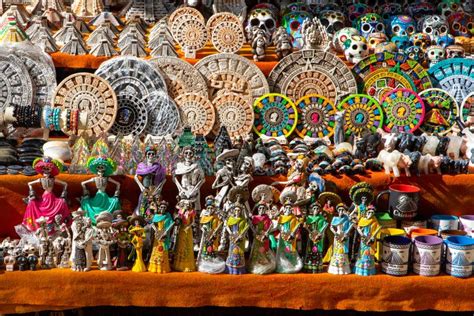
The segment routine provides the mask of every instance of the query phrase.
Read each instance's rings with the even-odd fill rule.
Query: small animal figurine
[[[374,215],[375,211],[374,207],[370,205],[363,217],[360,218],[357,224],[356,228],[361,238],[358,256],[355,266],[355,274],[364,276],[375,275],[376,273],[374,257],[375,251],[375,240],[380,230],[382,229]]]
[[[401,153],[396,150],[389,152],[383,148],[380,152],[377,158],[379,160],[383,163],[384,168],[386,174],[390,174],[393,170],[394,177],[400,177],[400,169],[404,169],[407,177],[411,176],[409,168],[413,164],[409,156]]]
[[[430,172],[434,170],[437,174],[441,175],[441,169],[442,157],[440,156],[433,156],[429,154],[427,154],[421,156],[418,163],[418,168],[419,172],[424,174],[426,175],[430,173]]]

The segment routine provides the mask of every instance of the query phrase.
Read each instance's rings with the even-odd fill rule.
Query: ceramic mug
[[[430,222],[431,224],[431,228],[440,232],[443,230],[454,230],[458,229],[459,223],[459,219],[457,216],[451,215],[433,215],[431,218]]]
[[[379,213],[375,213],[376,218],[380,225],[384,228],[395,228],[397,227],[397,223],[396,220],[393,219],[388,212],[377,212]]]
[[[388,236],[383,239],[382,262],[382,271],[387,274],[391,275],[400,276],[408,274],[408,266],[411,241],[409,238],[402,236]]]
[[[474,239],[470,237],[464,236],[448,236],[445,241],[447,247],[446,264],[446,273],[456,277],[466,278],[472,275],[474,259]]]
[[[405,220],[401,222],[401,228],[405,230],[406,234],[410,235],[411,230],[418,228],[427,228],[427,221],[425,220],[421,220],[415,219],[413,220]]]
[[[432,229],[420,228],[415,228],[411,230],[409,234],[410,238],[413,240],[418,236],[436,236],[438,235],[438,231]]]
[[[385,195],[389,194],[389,203],[388,207],[390,214],[393,218],[397,220],[401,220],[412,219],[416,217],[418,208],[419,196],[420,189],[416,186],[404,184],[394,184],[389,186],[389,190],[383,191],[379,193],[376,199],[376,203],[378,204],[380,198]]]
[[[472,237],[474,236],[474,215],[462,215],[464,216],[460,216],[460,221],[462,225],[462,229],[465,231]]]
[[[414,254],[413,271],[417,274],[424,276],[434,276],[439,274],[440,270],[441,251],[443,240],[436,236],[426,235],[424,236],[418,236],[414,238]]]
[[[381,229],[377,236],[376,241],[376,250],[375,257],[377,261],[381,261],[382,259],[382,255],[383,249],[382,251],[383,240],[388,236],[404,236],[406,235],[404,230],[395,228],[385,228]]]
[[[462,230],[444,230],[440,232],[440,236],[443,240],[444,242],[442,246],[442,264],[444,265],[446,262],[446,244],[445,242],[447,237],[454,236],[466,236],[467,234],[468,233]]]

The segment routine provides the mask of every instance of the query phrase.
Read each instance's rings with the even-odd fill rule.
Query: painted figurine
[[[308,160],[302,156],[298,156],[292,163],[292,168],[288,172],[287,181],[281,181],[272,183],[272,185],[286,185],[282,192],[282,196],[288,193],[287,191],[293,192],[297,196],[297,201],[301,201],[305,199],[306,192],[305,191],[305,187],[307,179],[306,178],[306,167]]]
[[[83,220],[85,233],[84,234],[84,247],[86,258],[86,266],[84,270],[85,271],[90,271],[91,269],[93,259],[94,261],[93,248],[93,244],[95,240],[96,236],[96,230],[92,225],[92,220],[89,218],[84,218]]]
[[[48,233],[48,229],[47,224],[48,218],[42,216],[35,220],[38,226],[39,226],[36,232],[36,235],[39,241],[39,253],[41,265],[41,269],[48,269],[53,268],[54,264],[53,253],[53,247],[51,238]]]
[[[234,179],[235,167],[235,163],[240,151],[236,149],[225,149],[216,159],[216,163],[225,163],[216,173],[216,177],[214,182],[212,185],[212,189],[218,190],[217,194],[215,198],[217,207],[221,207],[227,195],[232,187],[235,186]]]
[[[359,255],[355,265],[355,273],[364,276],[375,275],[376,273],[374,257],[375,251],[375,240],[377,235],[382,228],[379,224],[377,220],[374,215],[375,210],[371,205],[365,213],[364,216],[359,219],[357,227],[357,232],[361,235],[361,240],[359,250]]]
[[[141,192],[135,214],[144,216],[147,209],[149,201],[153,199],[153,197],[159,197],[166,181],[166,170],[161,164],[157,162],[157,147],[153,146],[148,146],[145,150],[146,160],[138,164],[134,179],[139,187]]]
[[[245,265],[245,237],[249,228],[249,225],[243,213],[243,206],[241,205],[234,204],[230,211],[232,213],[227,220],[225,227],[229,235],[229,245],[228,256],[226,260],[226,269],[229,274],[236,275],[244,274],[246,272]]]
[[[247,267],[249,273],[256,274],[268,274],[273,272],[276,268],[276,260],[275,255],[270,246],[270,241],[269,236],[273,228],[273,224],[268,214],[268,205],[263,203],[256,205],[257,213],[251,217],[251,228],[255,237],[254,238]]]
[[[107,211],[100,212],[100,214],[96,216],[96,223],[97,231],[96,240],[99,247],[97,262],[99,269],[106,271],[112,270],[112,260],[110,252],[110,246],[115,242],[114,237],[115,233],[112,225],[113,215]]]
[[[350,243],[349,236],[352,229],[353,225],[348,215],[347,207],[341,203],[336,208],[338,215],[333,217],[330,228],[334,235],[333,249],[328,272],[332,274],[351,274],[349,254],[349,245]]]
[[[169,204],[165,201],[160,201],[158,206],[157,213],[153,215],[152,224],[152,228],[154,232],[154,238],[151,256],[149,263],[148,271],[156,273],[166,273],[171,272],[169,260],[170,240],[170,232],[174,224],[173,218],[167,210]]]
[[[192,226],[194,222],[196,214],[196,211],[193,207],[194,203],[190,200],[182,199],[177,206],[178,208],[177,219],[180,223],[178,229],[176,247],[174,257],[173,269],[177,271],[186,272],[191,272],[196,271],[196,268],[194,254],[193,231]]]
[[[55,229],[55,234],[53,237],[53,245],[55,257],[55,263],[57,267],[62,268],[69,268],[69,260],[71,252],[71,241],[72,237],[68,227],[64,222],[61,214],[56,214],[54,223]]]
[[[220,238],[220,234],[223,224],[217,213],[217,209],[215,199],[212,195],[206,198],[206,208],[201,212],[200,219],[200,227],[202,232],[199,250],[196,262],[197,262],[198,271],[212,274],[216,274],[224,272],[226,266],[224,260],[219,255],[218,251]]]
[[[142,216],[140,216],[135,214],[129,217],[130,226],[129,227],[129,233],[131,237],[131,243],[135,251],[130,254],[129,259],[135,255],[135,261],[131,271],[136,272],[146,272],[147,270],[145,263],[144,264],[142,253],[143,249],[143,245],[145,237],[145,228],[144,230],[145,221]]]
[[[117,246],[117,254],[116,259],[114,263],[115,267],[118,271],[125,271],[130,269],[130,263],[128,259],[128,252],[130,244],[130,235],[128,231],[129,224],[127,220],[125,220],[122,211],[115,211],[114,214],[113,227],[115,230],[115,238]]]
[[[278,221],[278,228],[280,232],[277,246],[276,257],[276,271],[279,273],[297,273],[303,268],[303,262],[298,253],[297,246],[298,231],[302,221],[292,212],[293,204],[289,199],[286,199],[283,210],[283,214],[280,215]]]
[[[83,222],[83,217],[84,213],[80,207],[77,211],[73,212],[72,213],[72,223],[70,227],[72,236],[71,245],[71,252],[69,260],[71,264],[71,268],[74,272],[75,268],[75,264],[76,244],[76,237],[80,232]]]
[[[242,160],[238,173],[234,178],[234,182],[236,187],[240,187],[244,193],[241,195],[250,196],[249,189],[249,183],[253,180],[252,176],[253,170],[253,159],[249,156],[245,156]],[[246,208],[245,212],[245,216],[250,219],[251,211],[249,203],[247,198],[247,200],[243,201]]]
[[[93,225],[96,225],[96,216],[105,211],[112,213],[116,210],[120,210],[121,206],[119,201],[120,187],[120,183],[109,177],[116,171],[116,163],[111,159],[100,156],[98,157],[92,157],[88,159],[87,166],[90,172],[98,176],[80,183],[83,189],[83,196],[81,200],[81,207],[85,212],[85,216],[91,218]],[[113,183],[116,187],[115,193],[113,197],[111,197],[106,193],[106,189],[109,182]],[[86,185],[89,183],[95,183],[97,190],[97,192],[94,197],[91,197]]]
[[[84,244],[85,238],[85,228],[84,221],[78,218],[82,215],[77,214],[76,217],[74,228],[72,231],[73,235],[73,240],[74,248],[72,256],[73,261],[72,270],[74,271],[83,272],[86,267],[86,263],[85,242]]]
[[[70,213],[65,199],[67,195],[67,183],[56,179],[55,177],[60,173],[63,167],[59,161],[46,157],[38,158],[33,162],[33,167],[37,173],[41,174],[43,177],[28,183],[29,189],[29,194],[27,208],[23,220],[23,225],[33,232],[38,228],[36,221],[39,218],[43,216],[48,219],[48,224],[52,224],[56,215],[60,214],[64,219],[69,218]],[[40,183],[44,191],[41,197],[37,198],[34,191],[33,184]],[[57,183],[63,186],[63,190],[60,198],[56,197],[53,192],[54,184]]]
[[[323,258],[324,238],[328,223],[321,211],[320,203],[316,202],[311,204],[309,210],[309,215],[306,217],[306,221],[304,227],[308,232],[308,239],[306,249],[306,254],[304,260],[304,271],[310,273],[320,273],[323,269]]]

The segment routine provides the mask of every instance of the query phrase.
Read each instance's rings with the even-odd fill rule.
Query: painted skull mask
[[[370,34],[367,40],[368,44],[369,50],[374,51],[376,46],[381,43],[386,42],[390,41],[389,40],[388,36],[384,33],[379,32],[375,32],[375,33]]]
[[[344,50],[344,42],[349,38],[354,35],[360,35],[356,28],[349,27],[345,27],[334,34],[332,41],[332,45],[336,52],[342,53]]]
[[[405,15],[399,15],[392,18],[390,25],[389,33],[395,36],[410,36],[415,33],[416,29],[415,21],[412,17]]]
[[[465,56],[465,51],[463,47],[459,45],[450,45],[445,48],[446,56],[446,58],[464,58]]]
[[[437,9],[438,13],[442,16],[446,18],[447,18],[452,14],[458,12],[462,12],[464,11],[460,1],[458,0],[443,0],[442,2],[438,4]]]
[[[448,21],[450,27],[450,31],[452,35],[456,36],[471,37],[474,35],[474,19],[470,15],[463,13],[454,13],[449,16]]]
[[[411,44],[415,46],[420,47],[424,52],[431,44],[431,39],[429,35],[422,33],[414,33],[410,38]]]
[[[407,11],[409,15],[416,18],[417,17],[421,17],[434,14],[436,11],[436,9],[433,4],[430,3],[425,1],[419,2],[417,1],[407,6]]]
[[[276,17],[273,11],[267,8],[255,8],[250,11],[248,17],[246,27],[247,36],[250,34],[253,27],[257,27],[265,31],[267,38],[271,38],[272,35],[278,26]]]
[[[425,58],[425,53],[420,47],[416,46],[411,46],[405,49],[405,53],[407,56],[409,58],[416,61],[421,64],[422,63],[424,62]]]
[[[391,38],[391,42],[395,43],[395,44],[399,50],[403,51],[410,46],[410,40],[408,36],[394,36]]]
[[[398,51],[398,48],[395,43],[391,42],[383,42],[375,46],[374,53],[382,53],[386,52],[395,53]]]
[[[350,5],[348,8],[348,13],[347,15],[349,20],[352,24],[354,27],[358,18],[365,14],[369,13],[370,12],[370,8],[366,5],[361,3],[357,3]]]
[[[303,45],[303,41],[302,36],[301,29],[303,22],[307,20],[311,20],[312,16],[309,12],[300,11],[298,12],[292,12],[285,15],[282,20],[282,26],[284,27],[288,34],[290,34],[293,39],[293,46],[296,48],[301,49]]]
[[[432,40],[436,37],[445,35],[448,31],[448,25],[446,20],[442,17],[438,15],[431,15],[424,18],[422,25],[422,32],[428,34]]]
[[[343,28],[344,28],[346,21],[345,15],[340,11],[326,10],[328,11],[325,11],[321,12],[320,19],[321,23],[325,26],[327,32],[331,34],[335,34],[335,33]]]
[[[364,37],[357,35],[353,35],[344,42],[344,53],[346,60],[354,64],[358,63],[360,61],[364,58],[369,55],[369,51],[366,39]]]
[[[428,48],[426,52],[426,56],[430,63],[429,65],[430,67],[436,64],[442,60],[445,59],[445,51],[443,47],[437,45],[433,45],[429,47]]]
[[[444,34],[446,35],[436,37],[436,45],[438,45],[444,48],[455,43],[455,41],[454,37],[450,34]]]
[[[393,16],[399,15],[403,12],[401,4],[397,3],[386,3],[381,6],[380,5],[379,13],[382,17],[387,28],[388,27],[390,26],[390,22]]]
[[[356,29],[359,30],[360,34],[367,39],[370,34],[376,32],[380,32],[385,33],[385,27],[382,19],[380,15],[373,13],[369,13],[359,17],[356,22]]]
[[[311,13],[310,7],[304,2],[294,2],[289,4],[282,10],[281,15],[283,16],[289,13],[293,12],[297,12],[302,11],[309,12]]]

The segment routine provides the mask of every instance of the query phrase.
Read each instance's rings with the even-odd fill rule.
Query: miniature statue
[[[336,113],[335,118],[334,138],[334,145],[337,145],[344,142],[344,136],[345,132],[344,127],[345,122],[344,117],[344,111],[340,111]]]
[[[156,161],[157,157],[157,148],[154,146],[150,146],[145,149],[146,160],[138,164],[135,176],[134,178],[140,189],[141,193],[137,207],[135,211],[135,214],[143,216],[148,206],[149,201],[154,197],[159,197],[166,181],[166,170]],[[140,176],[142,177],[140,181]]]
[[[73,261],[72,270],[74,271],[83,272],[86,267],[86,257],[84,239],[85,241],[85,225],[83,219],[74,221],[75,224],[73,230],[72,228],[74,249],[71,255]],[[83,217],[77,213],[76,218]]]
[[[218,252],[220,236],[220,232],[223,226],[223,222],[217,213],[215,202],[215,198],[209,195],[206,199],[206,208],[201,212],[200,219],[200,227],[202,232],[199,250],[196,261],[197,263],[198,271],[212,274],[216,274],[224,272],[226,266],[224,260],[219,256]]]
[[[409,169],[412,164],[412,162],[408,155],[403,154],[396,150],[389,152],[384,149],[379,152],[377,159],[381,161],[383,164],[386,174],[390,174],[392,170],[394,177],[400,177],[400,168],[404,169],[407,177],[412,176]]]
[[[34,246],[28,246],[26,251],[27,255],[28,265],[29,270],[34,271],[36,271],[37,266],[39,261],[38,257],[36,253],[36,250]]]
[[[96,223],[96,216],[103,211],[111,213],[116,210],[120,210],[121,206],[119,201],[120,189],[120,183],[109,177],[116,171],[116,164],[112,159],[103,157],[92,157],[88,159],[87,165],[87,169],[98,176],[82,182],[81,185],[83,189],[83,196],[81,200],[81,207],[85,212],[85,216],[90,217],[94,226]],[[86,185],[89,183],[95,183],[96,187],[98,191],[94,197],[89,197],[89,191]],[[113,197],[108,196],[106,190],[108,182],[113,183],[116,187],[115,193]]]
[[[361,239],[359,251],[359,255],[357,261],[355,265],[355,273],[362,276],[375,275],[376,273],[374,257],[375,251],[375,240],[378,234],[382,227],[378,222],[374,215],[375,210],[372,206],[367,209],[364,216],[359,219],[357,227],[357,231],[360,235]]]
[[[115,233],[112,226],[113,215],[107,211],[103,211],[98,215],[96,217],[96,225],[97,229],[96,240],[99,247],[97,262],[99,269],[106,271],[112,270],[112,260],[110,252],[110,246],[115,242],[113,236],[114,238]]]
[[[195,220],[196,212],[193,206],[193,201],[184,199],[183,199],[178,202],[177,208],[178,208],[177,218],[180,223],[178,229],[176,246],[173,265],[173,270],[184,272],[191,272],[196,271],[196,268],[194,254],[193,231],[192,226]]]
[[[329,50],[331,42],[328,34],[325,27],[322,25],[320,20],[315,16],[312,20],[310,19],[305,20],[301,26],[301,32],[303,39],[303,45],[302,49],[310,49]]]
[[[35,232],[38,227],[36,221],[38,218],[43,217],[48,218],[48,224],[50,224],[54,221],[54,217],[59,213],[65,219],[69,217],[70,213],[65,199],[67,194],[67,183],[54,178],[62,171],[62,164],[58,161],[45,156],[44,158],[37,158],[33,163],[33,167],[37,173],[41,174],[43,177],[28,183],[29,191],[28,203],[25,214],[24,213],[23,223],[30,231]],[[63,185],[63,191],[60,198],[56,197],[53,192],[54,184],[57,183]],[[34,191],[33,184],[40,183],[44,191],[41,197],[37,198]]]
[[[71,251],[71,240],[72,236],[66,224],[63,222],[62,215],[58,214],[55,217],[54,225],[55,227],[55,234],[53,238],[53,246],[55,254],[55,263],[57,267],[64,268],[69,268],[69,259]]]
[[[169,260],[170,240],[170,232],[174,224],[173,218],[167,210],[169,204],[165,201],[160,201],[158,206],[157,213],[153,217],[152,222],[154,233],[154,240],[149,264],[148,271],[156,273],[167,273],[171,271]]]
[[[94,261],[93,250],[93,243],[95,239],[96,235],[96,231],[94,227],[92,225],[92,220],[89,218],[85,218],[83,219],[84,231],[85,229],[84,237],[84,241],[83,241],[86,258],[86,266],[84,270],[85,271],[90,271],[91,269],[93,259]]]
[[[15,267],[16,260],[16,256],[15,249],[14,245],[10,243],[10,244],[7,251],[5,257],[4,255],[4,260],[5,268],[7,272],[13,272]]]
[[[321,211],[320,203],[316,202],[310,205],[309,214],[303,227],[308,231],[308,239],[306,249],[306,254],[304,260],[304,268],[305,272],[314,273],[318,273],[322,272],[323,266],[323,258],[324,238],[328,223]]]
[[[274,32],[273,37],[273,43],[275,47],[276,53],[279,60],[287,56],[292,53],[293,49],[293,45],[292,42],[291,37],[287,32],[284,27],[280,27]]]
[[[277,246],[276,259],[276,272],[281,273],[297,273],[303,268],[303,262],[298,253],[297,246],[298,231],[302,223],[292,212],[293,204],[289,198],[284,201],[284,206],[288,206],[283,209],[284,213],[279,216],[278,223],[278,228],[280,232]]]
[[[127,220],[125,220],[121,211],[117,211],[113,212],[114,218],[112,225],[115,231],[115,239],[117,243],[117,255],[114,264],[118,271],[125,271],[130,269],[130,263],[128,259],[128,252],[130,244],[130,235],[128,231],[129,224]]]
[[[143,217],[135,214],[131,216],[130,215],[129,220],[130,224],[129,231],[131,238],[131,243],[134,248],[134,253],[130,254],[129,259],[135,254],[135,261],[131,271],[136,272],[146,272],[147,270],[146,266],[143,260],[142,254],[143,246],[145,235],[145,228],[144,230],[145,221]]]
[[[265,59],[265,52],[269,44],[268,41],[267,36],[265,31],[257,27],[253,27],[252,29],[256,28],[256,30],[252,30],[253,35],[252,40],[252,50],[253,58],[255,62],[261,61]]]
[[[272,186],[280,184],[281,185],[286,185],[281,194],[284,196],[289,193],[292,193],[297,197],[295,202],[299,202],[305,200],[306,190],[305,191],[306,179],[306,167],[308,160],[305,156],[298,156],[292,163],[292,167],[288,172],[287,181],[280,181],[272,183]]]
[[[254,274],[268,274],[274,272],[276,268],[276,260],[275,255],[270,246],[270,241],[269,236],[273,228],[273,224],[268,214],[268,205],[264,203],[256,204],[257,214],[253,215],[251,221],[251,228],[254,234],[254,238],[250,254],[248,265],[248,272]]]
[[[370,204],[374,199],[374,191],[373,186],[366,182],[360,182],[351,187],[350,192],[350,197],[353,203],[352,204],[350,211],[357,215],[358,219],[359,218],[363,217],[367,209]]]
[[[28,261],[25,252],[21,249],[18,254],[16,258],[16,262],[19,271],[26,271],[28,266]]]
[[[238,275],[246,273],[245,266],[245,237],[249,228],[249,225],[243,213],[243,205],[234,204],[230,211],[231,213],[228,219],[227,219],[225,227],[229,235],[229,245],[228,256],[226,260],[226,269],[229,274]]]
[[[334,235],[333,247],[331,261],[328,269],[328,273],[335,274],[350,274],[351,272],[349,256],[349,249],[350,243],[349,236],[352,229],[353,225],[348,215],[347,207],[341,203],[337,207],[338,216],[333,217],[330,228]]]
[[[253,180],[252,176],[253,168],[253,159],[248,156],[244,157],[237,175],[234,179],[235,186],[241,188],[244,193],[243,195],[249,195],[249,183]],[[246,209],[245,215],[248,219],[250,216],[250,212],[251,212],[249,203],[248,199],[244,201]]]
[[[214,182],[212,185],[212,189],[216,189],[219,190],[215,198],[216,200],[216,207],[220,208],[226,197],[231,187],[235,186],[234,181],[234,171],[236,157],[238,156],[239,152],[237,149],[226,149],[216,158],[216,162],[224,162],[224,166],[216,172],[216,177]]]
[[[42,269],[48,269],[53,268],[54,264],[53,253],[53,247],[52,243],[51,238],[48,233],[48,229],[47,224],[48,218],[42,216],[35,221],[39,227],[36,232],[37,237],[39,241],[39,251],[41,266]]]
[[[173,181],[176,185],[178,189],[180,198],[185,200],[192,201],[194,211],[201,211],[200,196],[200,189],[205,181],[204,173],[195,160],[195,154],[194,149],[190,146],[185,146],[183,150],[184,161],[177,163],[176,169],[173,175]],[[181,177],[180,181],[177,180],[180,175]]]

